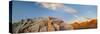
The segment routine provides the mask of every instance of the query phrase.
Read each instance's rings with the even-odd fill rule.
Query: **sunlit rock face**
[[[93,19],[95,18],[91,19],[93,18],[87,20],[77,23],[79,22],[75,22],[71,24],[74,28],[75,29],[86,29],[93,28],[97,28],[97,19]]]
[[[47,32],[48,30],[48,24],[49,26],[48,21],[48,17],[38,17],[36,18],[23,20],[12,24],[14,25],[13,28],[13,32],[16,33],[23,33],[36,32]],[[54,17],[50,17],[51,25],[51,29],[50,27],[51,30],[49,31],[56,31],[69,30],[73,29],[73,28],[70,24],[64,23],[64,21],[60,19]],[[15,26],[15,24],[16,24],[16,25]]]

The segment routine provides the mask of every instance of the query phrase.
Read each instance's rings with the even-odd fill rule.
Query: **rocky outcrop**
[[[75,21],[71,24],[68,24],[63,21],[63,20],[53,17],[38,17],[36,18],[30,19],[26,19],[16,22],[11,25],[13,25],[12,29],[13,27],[13,33],[24,33],[37,32],[44,32],[57,31],[69,30],[80,29],[86,29],[93,28],[97,28],[97,19],[89,19],[85,21]]]
[[[57,18],[51,17],[36,17],[38,18],[28,19],[19,21],[17,25],[17,23],[12,24],[14,25],[13,28],[13,32],[16,33],[23,33],[36,32],[41,32],[54,31],[67,30],[73,29],[73,27],[71,25],[65,24],[63,20]],[[15,24],[16,24],[16,25],[15,26]]]
[[[80,21],[72,23],[71,25],[72,25],[74,29],[88,29],[93,28],[97,28],[97,19],[94,18],[92,19],[92,18],[85,21],[80,22]]]

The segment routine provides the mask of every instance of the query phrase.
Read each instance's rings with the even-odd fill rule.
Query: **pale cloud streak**
[[[63,5],[65,4],[57,3],[39,3],[40,6],[44,8],[50,9],[55,11],[56,10],[61,9],[65,11],[66,13],[73,14],[77,13],[77,10],[71,7],[67,6]]]
[[[40,3],[40,7],[41,6],[45,8],[47,8],[53,10],[57,10],[59,8],[63,7],[63,4],[53,3]]]
[[[79,20],[81,19],[75,14],[79,12],[77,10],[73,8],[60,3],[39,3],[40,6],[44,8],[50,9],[55,11],[61,9],[67,13],[72,15],[78,19]]]

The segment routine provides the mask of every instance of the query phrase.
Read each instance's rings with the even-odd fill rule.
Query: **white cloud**
[[[57,10],[59,8],[63,7],[63,4],[53,3],[40,3],[40,7],[41,6],[45,8],[47,8],[53,10]]]
[[[77,10],[71,7],[65,6],[63,5],[65,4],[57,3],[39,3],[39,4],[41,7],[53,10],[61,9],[65,11],[66,13],[73,14],[77,13]]]
[[[51,10],[55,10],[53,11],[58,10],[59,10],[59,9],[66,12],[67,13],[72,15],[79,20],[81,19],[76,15],[77,12],[79,12],[75,9],[69,6],[65,6],[64,4],[56,3],[39,3],[40,6],[44,8],[50,9]]]

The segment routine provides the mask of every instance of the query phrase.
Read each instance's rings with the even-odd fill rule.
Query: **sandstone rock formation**
[[[22,20],[16,23],[13,23],[13,33],[24,33],[37,32],[48,32],[46,31],[50,32],[48,31],[54,31],[67,30],[73,29],[73,27],[72,26],[65,23],[64,22],[63,20],[57,18],[51,17],[39,17],[31,19]],[[16,25],[15,26],[15,24],[16,24]]]
[[[69,30],[80,29],[86,29],[93,28],[97,28],[97,19],[92,19],[92,18],[85,21],[75,21],[71,24],[68,24],[66,23],[62,20],[55,17],[37,17],[35,18],[31,19],[33,18],[29,19],[30,18],[26,19],[22,19],[21,21],[16,22],[12,24],[13,32],[14,33],[25,33],[38,32],[44,32],[57,31]]]

